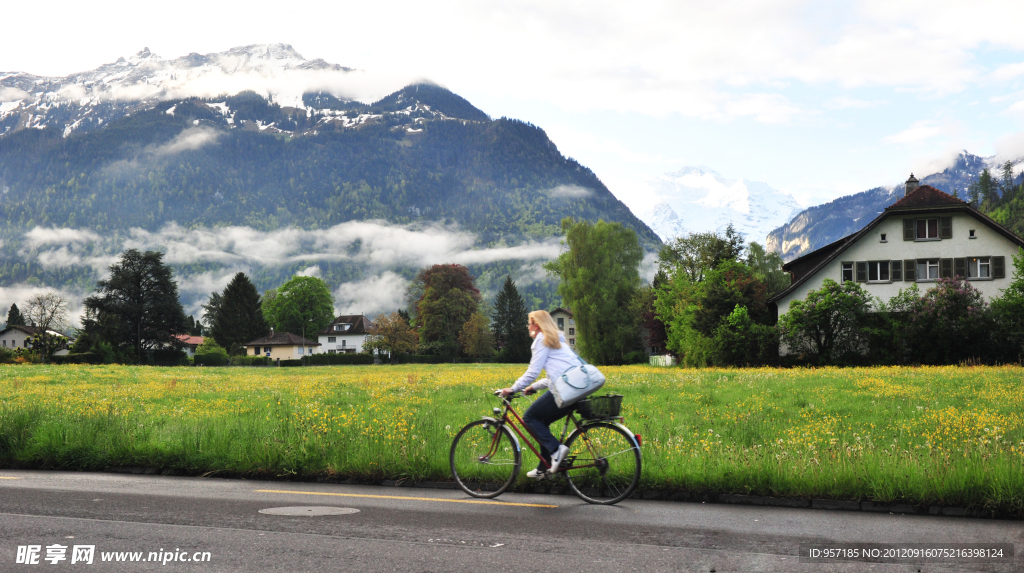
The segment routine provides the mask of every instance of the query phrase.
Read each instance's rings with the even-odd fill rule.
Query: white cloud
[[[298,276],[321,277],[321,268],[317,265],[313,265],[301,270],[296,273]]]
[[[155,156],[162,156],[173,155],[185,151],[195,150],[207,145],[215,142],[220,136],[222,132],[208,127],[195,127],[186,129],[179,133],[169,142],[150,148],[147,152]]]
[[[945,130],[944,127],[934,120],[921,120],[914,123],[906,129],[898,133],[884,137],[881,142],[889,144],[912,145],[918,144],[934,138],[944,134]]]
[[[0,86],[0,102],[13,102],[25,99],[31,95],[29,93],[17,88],[4,86]]]
[[[362,280],[342,284],[334,291],[335,309],[338,314],[359,314],[374,315],[380,313],[389,313],[405,307],[404,298],[409,281],[403,277],[391,271],[386,271],[378,275],[371,276]]]
[[[584,187],[576,185],[559,185],[546,191],[546,193],[552,197],[561,198],[577,199],[589,197],[593,195],[593,191]]]
[[[44,246],[54,245],[83,244],[100,241],[101,237],[96,233],[89,230],[62,228],[48,228],[36,226],[24,235],[28,248],[38,248]]]

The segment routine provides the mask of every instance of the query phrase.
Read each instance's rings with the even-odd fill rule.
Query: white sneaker
[[[553,474],[557,471],[560,465],[565,458],[568,453],[569,449],[566,445],[560,445],[558,449],[552,456],[552,463],[551,467],[549,471]]]
[[[534,469],[527,472],[527,477],[534,479],[539,481],[545,479],[545,470]]]

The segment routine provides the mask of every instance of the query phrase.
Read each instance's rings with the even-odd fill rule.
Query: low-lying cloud
[[[392,271],[384,272],[361,280],[341,284],[334,292],[335,307],[337,314],[365,314],[371,316],[381,313],[391,312],[405,306],[405,295],[409,280]]]
[[[580,199],[589,197],[593,195],[593,191],[587,188],[576,185],[560,185],[548,190],[547,194],[552,197],[574,199]]]

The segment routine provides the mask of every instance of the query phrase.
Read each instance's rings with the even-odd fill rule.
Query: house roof
[[[559,307],[558,307],[553,310],[550,311],[549,314],[554,314],[558,312],[563,312],[569,315],[570,318],[572,318],[573,314],[571,310],[565,308]]]
[[[794,272],[801,268],[811,267],[787,288],[769,299],[768,303],[773,303],[786,296],[796,289],[888,217],[901,214],[921,215],[927,213],[966,212],[1019,246],[1024,247],[1024,240],[966,202],[928,185],[921,185],[888,207],[877,217],[859,231],[783,265],[783,271]]]
[[[313,341],[291,333],[284,332],[282,333],[275,333],[270,336],[263,337],[246,343],[242,345],[246,347],[251,346],[320,346],[319,342]]]
[[[18,330],[30,336],[37,334],[43,330],[41,327],[20,325],[12,325],[0,330],[0,336],[11,330]],[[68,338],[65,334],[49,329],[49,333]]]
[[[204,342],[204,337],[200,336],[188,335],[181,334],[183,335],[176,335],[173,337],[181,342],[186,345],[200,345]]]
[[[362,315],[340,315],[333,320],[326,328],[318,332],[317,335],[355,334],[367,334],[369,329],[373,324]],[[347,330],[334,330],[334,325],[349,324],[352,326]]]

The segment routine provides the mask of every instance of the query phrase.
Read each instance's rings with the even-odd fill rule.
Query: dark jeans
[[[550,424],[566,416],[573,410],[572,406],[562,408],[558,407],[551,392],[546,392],[536,400],[527,410],[523,416],[523,421],[537,439],[540,445],[540,452],[544,460],[550,463],[550,455],[556,451],[560,443],[553,435],[549,428]],[[541,462],[537,465],[539,470],[546,470],[548,466]]]

